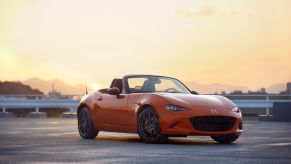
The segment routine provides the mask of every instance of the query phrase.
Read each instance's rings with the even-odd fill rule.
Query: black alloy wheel
[[[99,131],[96,130],[93,125],[93,121],[89,109],[85,107],[86,108],[82,108],[78,114],[78,128],[80,136],[85,139],[93,139],[97,136]]]
[[[139,114],[137,122],[137,127],[139,136],[143,142],[148,143],[162,143],[166,142],[168,136],[161,134],[161,130],[160,125],[159,118],[156,112],[151,108],[146,108]]]

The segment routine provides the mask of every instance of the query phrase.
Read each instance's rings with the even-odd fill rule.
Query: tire
[[[233,134],[229,135],[225,135],[211,136],[212,139],[219,143],[225,143],[223,144],[230,143],[231,143],[238,139],[240,135],[238,134]]]
[[[96,130],[93,125],[93,122],[90,110],[88,108],[84,107],[85,108],[82,108],[78,114],[78,129],[80,136],[84,139],[95,139],[98,134],[99,131]]]
[[[139,115],[137,121],[137,128],[138,134],[142,141],[146,143],[153,144],[164,143],[166,142],[168,137],[167,136],[160,133],[161,132],[160,123],[158,116],[154,110],[153,108],[145,108]]]

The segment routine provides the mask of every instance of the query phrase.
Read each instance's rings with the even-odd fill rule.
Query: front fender
[[[97,114],[95,109],[94,107],[96,103],[95,100],[96,94],[98,94],[98,92],[93,92],[83,96],[80,102],[77,110],[77,114],[79,114],[79,112],[83,107],[87,107],[91,113],[92,118],[94,127],[96,129],[98,129],[98,124],[96,123],[97,117],[96,119]]]

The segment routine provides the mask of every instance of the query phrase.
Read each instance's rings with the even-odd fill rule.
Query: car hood
[[[171,104],[177,105],[190,108],[197,107],[221,107],[233,108],[235,105],[232,101],[222,96],[216,95],[199,95],[189,94],[169,93],[160,93],[158,94],[168,100]]]

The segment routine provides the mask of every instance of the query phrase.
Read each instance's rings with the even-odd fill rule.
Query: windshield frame
[[[129,78],[144,78],[142,77],[146,78],[153,77],[163,78],[175,80],[181,84],[182,86],[186,88],[186,90],[190,93],[184,93],[182,92],[178,94],[192,94],[191,90],[187,87],[186,86],[186,85],[179,80],[175,78],[165,76],[153,75],[127,75],[123,77],[124,89],[125,93],[129,94],[134,93],[171,93],[169,92],[130,92],[128,81]]]

